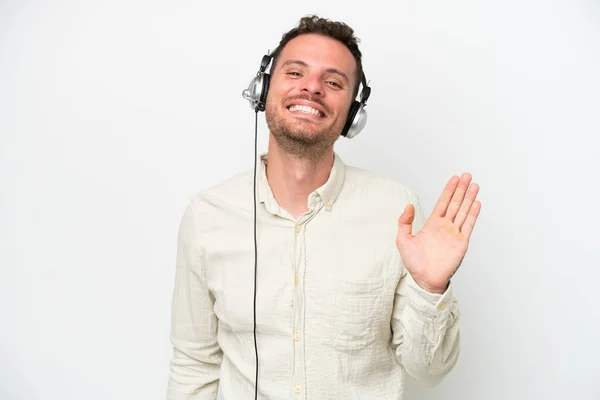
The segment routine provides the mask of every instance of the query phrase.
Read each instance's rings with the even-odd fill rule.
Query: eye
[[[341,88],[341,85],[335,81],[327,81],[326,83],[335,88]]]
[[[286,75],[294,76],[292,77],[297,77],[301,76],[299,72],[295,71],[290,71],[286,73],[288,74]]]

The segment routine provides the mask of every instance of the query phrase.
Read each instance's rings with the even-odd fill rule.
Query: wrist
[[[444,294],[448,288],[449,284],[449,282],[448,282],[443,286],[435,285],[431,285],[423,281],[419,280],[415,280],[415,283],[421,288],[426,291],[430,293],[437,294]]]

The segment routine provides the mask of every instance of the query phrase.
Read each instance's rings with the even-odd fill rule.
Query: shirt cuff
[[[407,279],[408,295],[409,304],[417,311],[428,316],[440,319],[445,319],[450,313],[453,305],[452,282],[450,282],[446,290],[443,294],[432,293],[425,290],[417,284],[408,272],[406,278]]]

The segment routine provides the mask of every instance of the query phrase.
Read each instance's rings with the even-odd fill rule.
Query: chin
[[[265,112],[267,123],[271,132],[276,136],[284,136],[296,141],[303,142],[318,142],[332,136],[332,131],[337,128],[331,124],[330,116],[323,116],[317,117],[310,115],[304,115],[298,112],[289,111],[285,106],[275,107],[268,104]],[[338,132],[342,131],[340,126]]]

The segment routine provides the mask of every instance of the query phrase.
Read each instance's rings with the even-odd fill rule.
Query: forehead
[[[329,37],[317,34],[303,34],[289,41],[283,49],[279,57],[278,64],[281,66],[286,60],[299,60],[305,62],[310,68],[323,69],[335,68],[344,72],[348,75],[355,73],[357,65],[355,59],[350,51],[344,44],[337,40]]]

